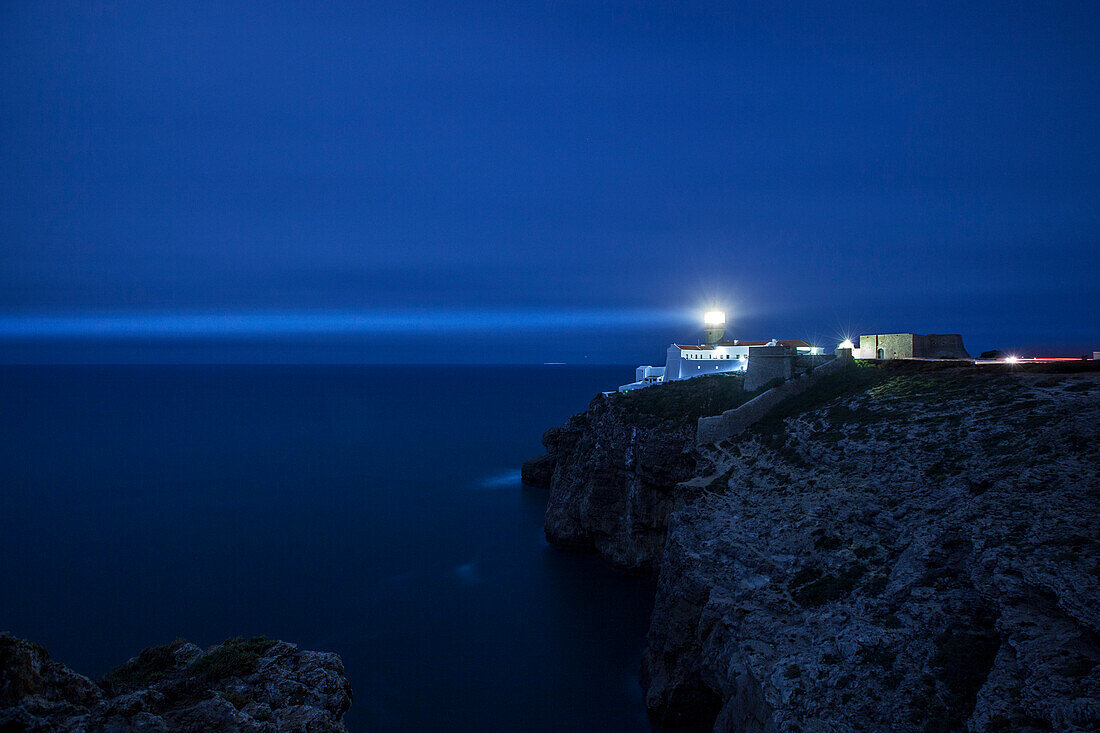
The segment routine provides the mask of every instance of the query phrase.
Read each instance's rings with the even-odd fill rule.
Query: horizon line
[[[274,312],[243,311],[239,312],[199,311],[178,313],[148,312],[81,314],[0,314],[0,339],[37,338],[97,337],[101,338],[294,335],[420,333],[436,331],[467,333],[505,328],[525,328],[595,329],[624,326],[649,327],[682,323],[689,318],[683,310],[644,308],[610,309],[530,309],[461,309],[437,311],[296,311]]]

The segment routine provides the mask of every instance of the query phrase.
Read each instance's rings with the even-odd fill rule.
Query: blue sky
[[[1100,14],[1095,3],[441,3],[143,3],[6,3],[0,10],[0,354],[26,354],[35,340],[302,336],[349,338],[373,355],[392,345],[436,337],[452,361],[480,360],[487,345],[508,337],[510,361],[642,361],[658,359],[668,341],[695,336],[694,312],[716,299],[730,312],[731,336],[833,339],[847,331],[961,332],[972,350],[1000,347],[1075,354],[1099,348],[1100,54],[1096,53]],[[165,323],[188,323],[197,333],[166,329]]]

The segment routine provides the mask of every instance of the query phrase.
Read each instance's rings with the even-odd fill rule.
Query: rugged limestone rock
[[[547,454],[530,459],[523,464],[521,472],[521,480],[526,485],[541,488],[550,488],[555,464],[555,457]],[[544,435],[544,441],[552,440]]]
[[[680,486],[671,516],[644,668],[648,710],[658,727],[732,731],[876,730],[919,731],[1097,730],[1100,720],[1100,375],[987,375],[952,371],[930,374],[883,373],[853,393],[831,399],[827,384],[823,392],[710,453],[715,472]]]
[[[599,401],[544,439],[552,465],[546,529],[551,542],[593,546],[621,568],[659,567],[657,595],[642,672],[648,710],[657,729],[737,731],[1087,731],[1100,727],[1100,374],[1030,374],[901,362],[832,374],[735,439],[691,453],[691,432],[631,425],[614,400]],[[673,486],[695,466],[696,477]]]
[[[632,391],[628,394],[596,397],[585,412],[572,417],[565,426],[548,430],[542,438],[548,454],[528,461],[522,469],[526,483],[550,488],[544,525],[549,542],[561,547],[596,550],[613,565],[625,571],[647,574],[655,573],[664,547],[668,515],[676,485],[696,474],[695,430],[698,417],[720,413],[744,403],[751,395],[745,393],[743,376],[729,374],[708,376]]]
[[[550,488],[544,526],[548,541],[560,547],[595,550],[615,566],[630,572],[653,573],[664,546],[667,518],[675,485],[693,476],[696,467],[693,452],[694,424],[659,419],[640,421],[624,413],[616,400],[599,397],[592,401],[587,412],[572,417],[564,427],[548,429],[542,440],[548,454],[527,462],[522,473],[529,484]]]
[[[233,639],[205,650],[181,640],[165,646],[147,649],[96,683],[51,659],[45,649],[34,643],[0,633],[0,731],[202,731],[225,730],[260,733],[283,731],[346,732],[341,719],[353,700],[340,658],[336,654],[301,650],[291,644],[263,639]]]

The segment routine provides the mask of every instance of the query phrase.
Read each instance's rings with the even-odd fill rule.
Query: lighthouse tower
[[[705,343],[708,345],[713,345],[718,343],[722,340],[725,329],[725,315],[723,311],[718,310],[715,302],[711,310],[707,311],[704,315],[704,325]]]

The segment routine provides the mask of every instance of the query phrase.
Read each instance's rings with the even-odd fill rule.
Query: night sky
[[[995,347],[1074,356],[1100,348],[1100,4],[1086,3],[627,3],[413,2],[381,3],[4,3],[0,11],[0,360],[169,358],[177,346],[194,358],[403,360],[406,349],[429,344],[440,361],[660,362],[669,341],[699,338],[693,319],[715,299],[729,314],[731,338],[810,338],[828,347],[857,332],[961,332],[971,353]]]

